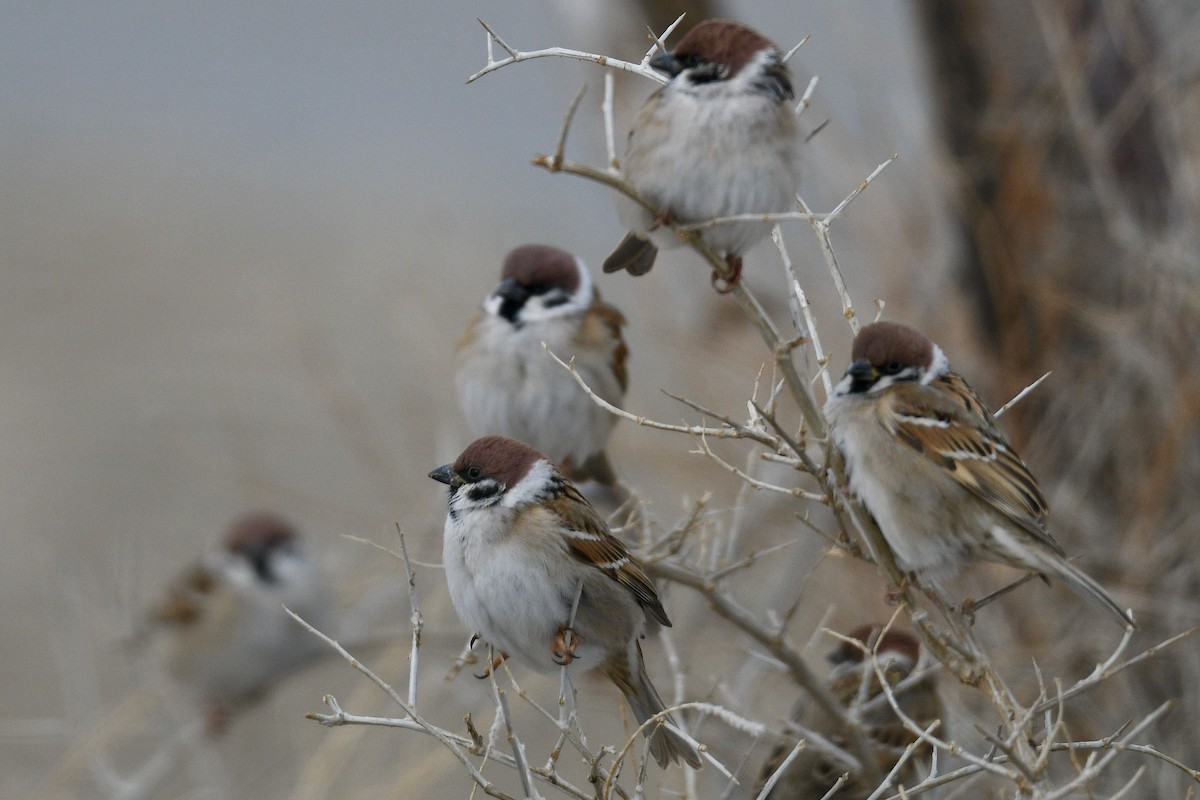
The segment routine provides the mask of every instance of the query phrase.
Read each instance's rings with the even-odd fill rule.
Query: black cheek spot
[[[498,493],[499,487],[495,483],[489,482],[476,484],[467,489],[467,497],[473,502],[477,503],[487,499]]]

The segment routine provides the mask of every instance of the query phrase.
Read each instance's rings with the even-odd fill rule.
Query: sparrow
[[[692,223],[739,214],[785,212],[794,208],[799,181],[799,149],[802,142],[791,102],[794,96],[790,75],[775,44],[745,25],[726,20],[707,20],[689,31],[674,49],[651,60],[649,66],[669,76],[669,82],[650,96],[639,112],[629,134],[622,169],[626,181],[660,211],[656,216],[628,197],[619,199],[618,214],[629,232],[604,263],[604,273],[624,270],[640,276],[652,268],[659,247],[678,246],[680,237],[663,225]],[[736,222],[703,229],[701,240],[724,257],[730,273],[723,288],[715,271],[712,283],[721,291],[730,291],[740,278],[743,253],[770,232],[771,224],[764,222]]]
[[[205,708],[209,732],[222,733],[236,708],[261,698],[273,684],[324,652],[320,642],[285,614],[284,604],[319,629],[330,622],[331,606],[326,584],[306,554],[293,525],[272,513],[252,513],[233,522],[223,540],[171,583],[162,601],[151,611],[151,623],[165,633],[160,638],[167,673]]]
[[[581,377],[596,394],[615,406],[621,403],[627,387],[626,359],[629,353],[621,332],[625,319],[619,310],[603,302],[583,261],[562,249],[537,244],[517,247],[504,260],[499,283],[470,322],[457,347],[456,389],[462,410],[475,436],[497,434],[516,438],[547,454],[571,480],[593,480],[611,489],[617,481],[605,450],[617,419],[589,398],[570,373],[549,358],[541,343],[563,359],[572,358]]]
[[[869,653],[873,652],[883,675],[903,713],[923,729],[943,716],[934,675],[900,686],[920,664],[920,643],[910,632],[893,629],[883,632],[882,626],[866,624],[846,635],[854,642],[843,642],[827,656],[834,666],[825,683],[833,695],[863,727],[880,774],[888,775],[904,752],[918,738],[895,713],[884,693]],[[849,768],[809,743],[781,775],[768,796],[768,800],[823,797]],[[831,729],[831,719],[806,698],[797,704],[791,716],[800,730],[812,730],[844,749],[848,746],[844,733]],[[861,776],[852,775],[836,796],[845,800],[866,800],[877,787],[866,785]],[[795,739],[778,746],[765,765],[760,776],[759,791],[777,770],[795,746]],[[911,787],[920,779],[916,758],[912,758],[896,777],[896,783]],[[913,755],[920,756],[930,752],[924,744]]]
[[[526,444],[505,437],[486,436],[470,444],[453,463],[435,469],[428,476],[450,487],[443,542],[443,562],[452,602],[461,621],[496,653],[492,668],[511,658],[541,673],[574,661],[587,670],[597,669],[619,688],[640,724],[666,709],[645,669],[640,642],[647,618],[667,627],[671,625],[652,581],[591,505],[548,457]],[[699,769],[700,756],[675,728],[669,715],[663,724],[647,729],[650,753],[662,767],[681,760]],[[573,603],[578,595],[578,607],[568,635]]]
[[[863,326],[853,342],[852,363],[825,406],[834,443],[844,458],[850,488],[874,518],[902,568],[928,575],[933,580],[972,560],[991,561],[1065,580],[1070,588],[1101,607],[1124,627],[1135,623],[1096,581],[1073,565],[1046,527],[1048,507],[1036,480],[1004,436],[990,411],[962,377],[950,370],[944,351],[915,329],[888,321]]]

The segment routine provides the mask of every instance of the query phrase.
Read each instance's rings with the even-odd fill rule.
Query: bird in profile
[[[934,580],[971,561],[991,561],[1063,579],[1070,588],[1098,606],[1123,626],[1136,626],[1133,620],[1094,579],[1072,564],[1046,527],[1048,508],[1038,483],[999,429],[991,412],[962,377],[950,369],[943,350],[914,328],[892,322],[879,322],[862,327],[853,342],[852,363],[825,406],[833,440],[844,458],[850,488],[875,519],[901,567]]]

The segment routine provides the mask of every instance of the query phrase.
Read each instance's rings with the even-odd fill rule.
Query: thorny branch
[[[787,627],[798,604],[781,617],[768,615],[768,623],[732,597],[728,582],[773,550],[738,552],[733,533],[721,558],[701,569],[691,560],[690,535],[702,526],[708,495],[697,502],[683,523],[654,540],[643,527],[643,554],[649,574],[700,592],[715,612],[753,639],[809,694],[841,735],[838,743],[808,729],[760,794],[763,799],[773,783],[806,747],[819,750],[875,788],[869,800],[915,798],[948,784],[987,774],[1036,797],[1052,800],[1092,786],[1119,753],[1136,753],[1172,765],[1200,783],[1200,773],[1147,744],[1134,742],[1170,708],[1167,703],[1101,741],[1061,741],[1065,702],[1196,632],[1186,631],[1118,664],[1134,631],[1128,630],[1111,655],[1088,676],[1051,696],[1034,665],[1042,690],[1032,703],[1021,703],[995,668],[975,633],[971,613],[948,603],[935,586],[922,586],[899,568],[875,521],[845,490],[845,479],[813,387],[819,380],[827,397],[832,389],[827,356],[818,337],[814,314],[791,261],[778,223],[771,234],[783,265],[793,335],[785,336],[745,284],[737,283],[731,294],[768,349],[775,374],[767,403],[749,402],[750,418],[744,423],[680,396],[674,399],[718,424],[682,425],[655,421],[620,409],[596,395],[571,363],[546,350],[601,407],[638,425],[696,437],[701,452],[745,484],[830,508],[841,537],[823,532],[803,514],[802,520],[835,546],[856,554],[846,530],[852,526],[908,616],[928,655],[940,665],[921,668],[895,686],[887,682],[874,651],[866,654],[884,692],[870,703],[886,703],[914,739],[883,771],[859,712],[849,713],[788,640]],[[496,686],[497,706],[513,748],[513,755],[488,751],[487,757],[519,772],[525,796],[537,797],[534,780],[576,798],[592,797],[556,773],[557,753],[568,740],[588,762],[597,798],[626,793],[615,783],[623,757],[635,745],[636,732],[618,752],[612,769],[603,770],[598,757],[585,746],[575,712],[566,713],[566,699],[573,691],[564,668],[557,715],[538,706],[509,676],[515,690],[559,729],[559,740],[545,768],[531,767],[511,725],[505,693]],[[896,696],[937,669],[948,669],[964,683],[978,687],[996,710],[1001,723],[996,731],[979,730],[992,750],[982,756],[938,731],[941,721],[922,727],[906,714]],[[884,160],[830,212],[816,213],[798,196],[795,211],[779,214],[746,214],[669,226],[721,277],[729,268],[700,238],[703,231],[716,225],[753,220],[777,223],[808,222],[827,266],[851,333],[859,331],[858,315],[848,293],[830,236],[831,226],[897,156]],[[325,725],[366,724],[420,730],[451,750],[484,793],[505,797],[466,756],[479,755],[483,740],[471,724],[467,738],[437,728],[416,713],[415,680],[420,617],[413,592],[414,646],[408,703],[334,641],[306,625],[385,691],[408,715],[401,719],[349,716],[329,697],[330,715],[310,715]],[[568,110],[552,156],[537,155],[534,165],[600,182],[654,213],[659,212],[624,180],[618,169],[613,120],[613,83],[608,72],[602,102],[607,161],[601,169],[565,159],[566,142],[583,94],[578,94]],[[674,25],[655,40],[640,64],[558,47],[526,52],[513,48],[481,19],[488,36],[486,65],[467,82],[509,65],[547,56],[581,60],[665,82],[648,64],[654,53],[662,50]],[[791,465],[811,487],[785,487],[764,481],[712,452],[709,439],[747,440],[761,449],[760,458]],[[889,794],[901,770],[924,746],[932,749],[932,769],[920,784]],[[681,702],[670,709],[692,708],[721,718],[757,741],[766,728],[717,705]],[[1047,767],[1051,753],[1089,754],[1074,776],[1054,787]],[[777,418],[775,393],[783,386],[803,422],[794,432]],[[797,116],[808,107],[818,81],[812,77],[796,108]],[[1127,795],[1144,772],[1140,769],[1112,798]],[[999,410],[997,417],[1037,387],[1045,375]],[[844,775],[824,796],[834,799],[850,777]],[[646,765],[642,764],[635,796],[642,796]],[[946,759],[966,764],[946,772],[939,767]],[[683,677],[674,661],[678,695],[683,693]],[[705,752],[705,757],[733,781],[733,776]],[[803,357],[803,369],[793,358],[798,349]],[[496,60],[496,45],[508,55]],[[411,585],[413,572],[404,552]]]

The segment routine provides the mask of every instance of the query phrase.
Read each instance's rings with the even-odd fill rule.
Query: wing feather
[[[612,534],[597,512],[573,485],[564,482],[557,495],[545,504],[561,521],[568,532],[565,536],[570,554],[581,562],[597,569],[631,591],[639,603],[649,615],[664,626],[672,626],[653,583],[645,573],[641,565],[629,552],[623,542]]]
[[[944,470],[948,476],[1061,555],[1063,550],[1044,527],[1048,507],[1036,480],[1001,432],[989,410],[960,376],[948,372],[928,387],[912,383],[895,385],[880,408],[881,423],[898,440],[916,451]]]

